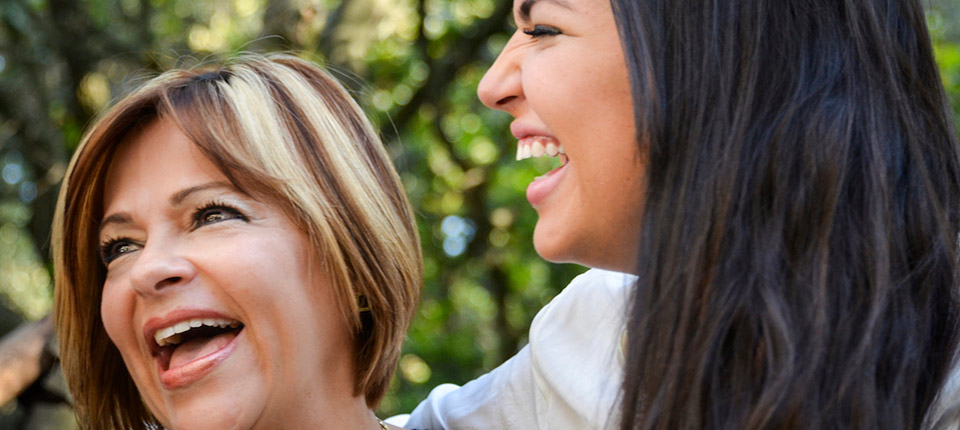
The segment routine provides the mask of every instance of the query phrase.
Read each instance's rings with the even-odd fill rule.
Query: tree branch
[[[329,14],[320,35],[317,40],[316,51],[322,55],[325,60],[329,61],[331,55],[334,47],[333,41],[335,37],[336,30],[342,21],[345,14],[346,9],[350,3],[350,0],[342,0],[340,4],[333,12]]]
[[[404,128],[414,115],[427,100],[439,100],[446,92],[450,84],[455,80],[457,71],[465,65],[476,59],[479,50],[491,35],[504,30],[504,24],[512,9],[512,2],[506,1],[499,1],[496,9],[489,18],[475,23],[461,34],[470,34],[472,36],[460,38],[456,45],[456,49],[452,49],[449,55],[439,59],[432,59],[427,53],[428,41],[423,27],[424,15],[424,6],[421,0],[419,6],[421,16],[420,29],[416,43],[423,59],[428,61],[430,73],[426,81],[414,94],[409,103],[393,116],[397,129]],[[398,137],[393,130],[387,129],[384,133],[385,140],[393,140]]]

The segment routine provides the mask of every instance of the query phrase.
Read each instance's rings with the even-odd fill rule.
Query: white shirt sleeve
[[[960,430],[960,366],[955,366],[949,375],[946,383],[928,411],[924,424],[921,428],[932,430]]]
[[[450,384],[439,385],[412,413],[405,426],[412,429],[521,429],[526,430],[601,429],[614,428],[618,417],[615,408],[619,395],[623,362],[622,342],[625,324],[625,306],[635,278],[621,273],[592,269],[574,279],[564,290],[537,314],[530,328],[530,343],[513,357],[489,373],[460,387]]]

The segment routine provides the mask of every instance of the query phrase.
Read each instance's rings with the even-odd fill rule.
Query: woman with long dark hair
[[[594,269],[570,286],[539,314],[531,329],[530,346],[495,371],[458,389],[438,389],[418,408],[408,426],[459,428],[478,421],[502,428],[743,429],[909,429],[944,426],[956,418],[942,412],[958,401],[946,389],[958,342],[958,233],[960,229],[960,150],[933,56],[921,6],[918,0],[516,0],[517,30],[479,87],[484,104],[513,114],[519,157],[557,156],[562,166],[533,182],[526,195],[540,215],[533,241],[542,257],[637,274],[626,290]],[[597,324],[614,312],[626,321]]]
[[[648,158],[646,196],[635,272],[639,277],[632,304],[623,403],[623,428],[736,428],[919,429],[955,362],[958,307],[957,235],[960,230],[960,156],[919,0],[805,0],[747,1],[613,0],[633,88],[638,137]]]

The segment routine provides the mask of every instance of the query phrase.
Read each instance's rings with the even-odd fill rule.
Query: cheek
[[[584,83],[575,66],[567,65],[560,59],[563,55],[551,55],[547,53],[540,53],[539,55],[531,56],[524,62],[522,80],[523,94],[532,109],[537,113],[541,120],[547,121],[551,118],[574,116],[579,109],[575,107],[579,101],[586,99],[588,95],[583,92]]]
[[[247,317],[257,320],[260,326],[274,333],[279,339],[297,338],[299,331],[295,322],[311,315],[310,308],[323,300],[317,290],[321,282],[310,275],[309,253],[304,250],[298,237],[288,237],[281,234],[276,237],[256,237],[240,242],[224,241],[225,249],[230,251],[228,259],[221,253],[209,248],[204,254],[221,256],[216,258],[206,258],[201,269],[215,279],[229,300],[239,307]]]
[[[100,308],[100,314],[102,322],[109,338],[120,350],[122,354],[126,355],[129,342],[131,341],[130,337],[132,320],[131,316],[132,312],[132,302],[130,297],[127,296],[119,286],[108,283],[103,286]]]
[[[305,277],[305,257],[290,249],[295,245],[290,241],[261,239],[261,240],[225,244],[220,249],[229,253],[208,250],[210,255],[220,255],[215,261],[210,261],[205,265],[215,278],[222,279],[223,288],[240,299],[247,297],[253,298],[266,304],[294,300],[307,281]]]
[[[620,57],[614,54],[599,55],[582,52],[584,48],[570,49],[561,53],[558,45],[555,53],[548,51],[529,58],[524,64],[523,86],[524,94],[530,105],[547,127],[558,134],[565,130],[565,134],[593,140],[610,140],[616,135],[625,137],[630,143],[634,140],[633,105],[628,76]],[[576,61],[567,61],[568,56],[580,58]]]

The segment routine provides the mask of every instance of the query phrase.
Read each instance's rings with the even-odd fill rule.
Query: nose
[[[139,294],[143,296],[157,295],[177,285],[186,284],[195,277],[197,270],[193,263],[182,255],[175,243],[169,242],[154,241],[153,243],[148,243],[138,253],[134,265],[131,269],[130,281],[134,290]]]
[[[521,37],[526,36],[518,29],[507,43],[491,67],[486,72],[478,86],[478,96],[482,103],[489,108],[506,111],[516,117],[516,111],[524,99],[522,84],[521,65],[522,56]]]

